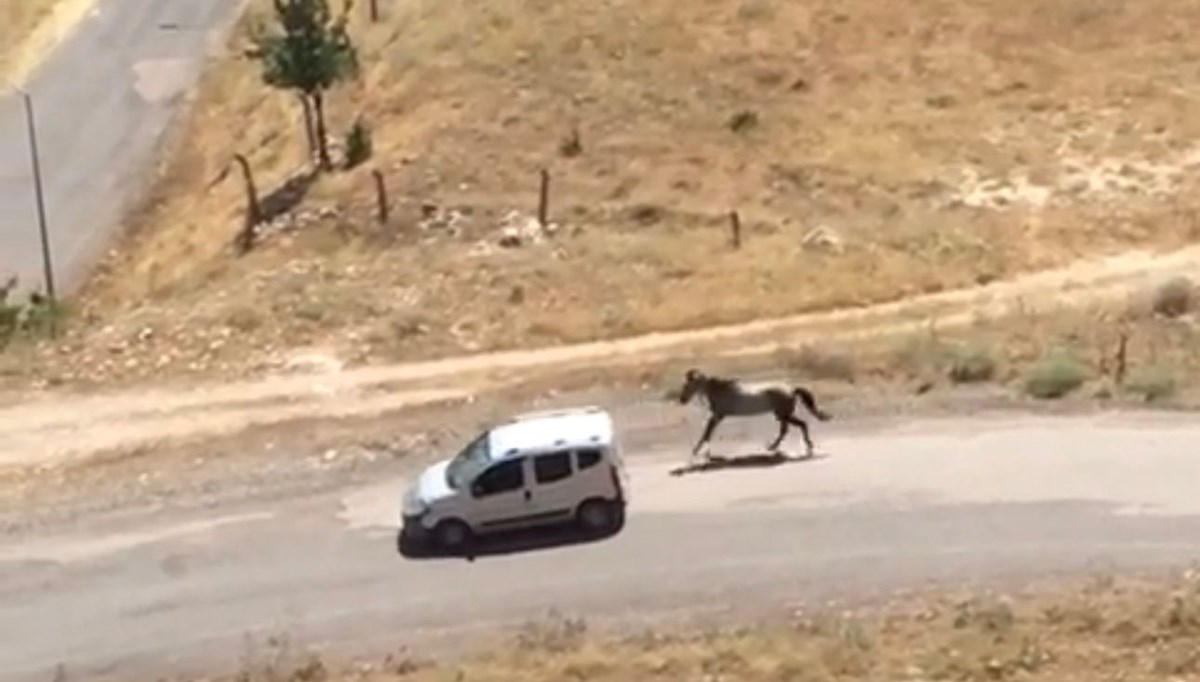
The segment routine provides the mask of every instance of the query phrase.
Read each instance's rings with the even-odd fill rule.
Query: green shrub
[[[345,141],[346,168],[351,169],[367,161],[373,155],[373,144],[371,130],[361,119],[357,119],[347,133]]]
[[[1141,396],[1144,401],[1153,402],[1172,396],[1178,388],[1176,378],[1171,370],[1161,365],[1137,370],[1126,380],[1124,388],[1127,392]]]
[[[64,314],[61,305],[53,303],[47,298],[35,292],[31,293],[28,304],[10,303],[9,298],[15,285],[11,281],[8,285],[0,286],[0,349],[4,348],[20,334],[35,335],[49,334]]]
[[[1063,397],[1082,386],[1087,377],[1086,369],[1074,353],[1063,349],[1056,349],[1043,356],[1028,372],[1025,382],[1025,390],[1030,396],[1040,399],[1055,399]]]
[[[736,133],[740,133],[747,132],[759,125],[759,117],[756,111],[750,110],[743,110],[734,114],[729,120],[727,124],[730,130]]]
[[[573,158],[579,156],[583,151],[581,137],[578,129],[572,129],[571,133],[560,142],[559,147],[559,151],[562,156],[569,158]]]
[[[0,299],[0,349],[4,348],[12,339],[20,327],[21,307],[13,304],[9,304]]]

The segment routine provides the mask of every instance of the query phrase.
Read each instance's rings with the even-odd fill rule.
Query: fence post
[[[373,169],[372,173],[374,180],[376,192],[378,221],[382,225],[387,225],[389,218],[389,204],[386,186],[384,178],[382,174],[378,169]]]
[[[1119,338],[1116,358],[1115,381],[1117,386],[1123,386],[1127,369],[1128,332],[1122,328]]]
[[[548,170],[542,169],[540,173],[541,178],[538,209],[538,219],[540,227],[545,229],[548,223],[548,208],[549,200],[550,178]]]
[[[735,210],[730,212],[730,221],[732,237],[732,246],[735,250],[740,249],[741,241],[741,223],[739,213]]]

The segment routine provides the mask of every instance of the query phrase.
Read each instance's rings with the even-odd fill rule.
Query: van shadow
[[[681,476],[686,474],[703,473],[732,469],[771,468],[788,464],[809,463],[825,459],[829,456],[819,453],[797,457],[781,451],[772,453],[766,452],[759,452],[728,457],[722,456],[713,456],[704,461],[675,468],[670,471],[671,476]]]
[[[571,524],[557,526],[497,532],[476,538],[467,549],[455,552],[443,550],[428,542],[413,542],[401,532],[397,532],[396,540],[397,552],[403,558],[413,560],[448,559],[452,558],[473,561],[478,558],[503,556],[599,542],[612,538],[623,530],[625,522],[623,517],[615,528],[602,534],[588,533]]]

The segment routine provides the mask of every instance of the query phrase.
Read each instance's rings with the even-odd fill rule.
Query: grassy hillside
[[[77,22],[94,0],[0,0],[0,81],[23,79],[29,69],[36,65],[63,32]]]
[[[262,366],[284,348],[320,345],[352,361],[419,357],[691,327],[878,301],[992,280],[1134,245],[1171,247],[1194,239],[1200,108],[1193,93],[1198,49],[1186,28],[1200,19],[1196,0],[925,0],[907,3],[741,0],[602,2],[416,0],[384,3],[385,20],[369,25],[361,2],[354,27],[364,66],[362,77],[331,94],[331,121],[339,137],[359,115],[374,129],[375,157],[361,168],[324,177],[249,257],[235,258],[230,246],[239,227],[242,196],[237,173],[218,179],[234,151],[249,156],[265,189],[276,185],[306,161],[297,100],[262,88],[255,64],[229,57],[214,63],[149,203],[130,220],[131,235],[84,297],[69,353],[141,340],[136,370],[150,376],[172,367]],[[553,234],[515,247],[499,247],[509,211],[533,214],[541,168],[550,171]],[[383,228],[374,221],[371,169],[382,171],[393,199],[391,223]],[[730,248],[729,211],[744,223],[741,249]]]

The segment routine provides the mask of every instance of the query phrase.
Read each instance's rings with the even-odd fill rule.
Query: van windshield
[[[462,489],[467,485],[482,471],[486,468],[490,460],[489,434],[485,432],[478,437],[451,460],[446,471],[446,480],[449,487],[456,490]]]

